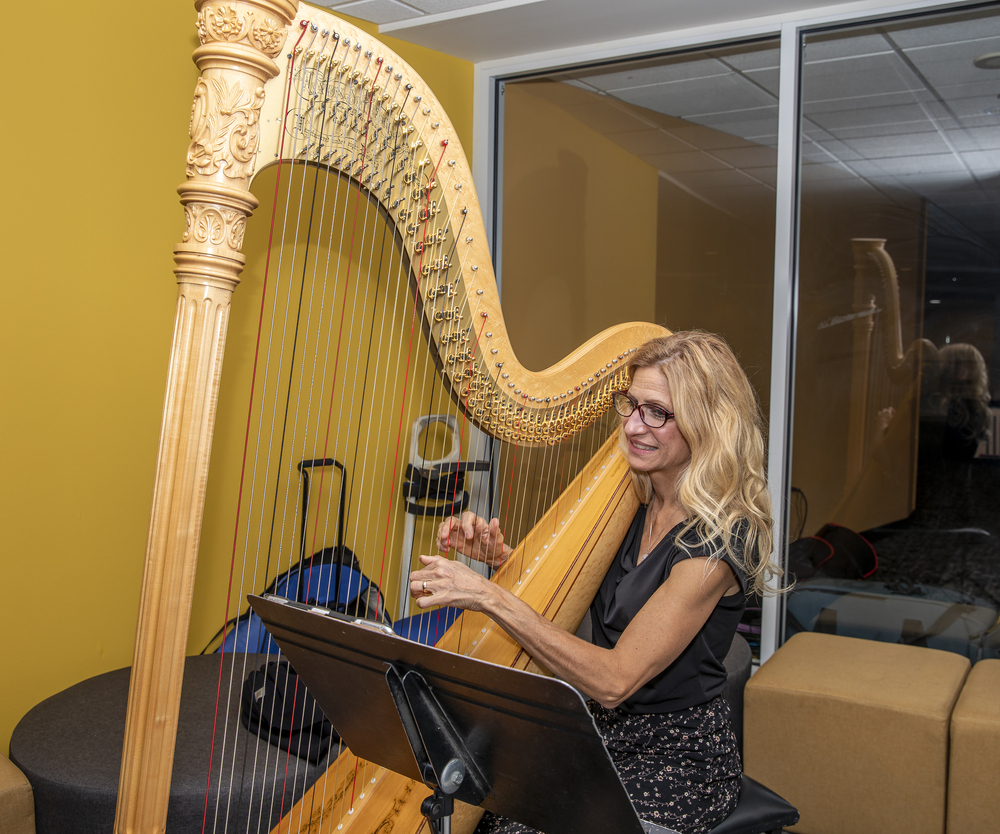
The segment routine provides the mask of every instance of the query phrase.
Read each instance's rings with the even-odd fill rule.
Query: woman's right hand
[[[494,568],[499,567],[512,551],[512,548],[504,544],[504,537],[500,530],[499,520],[495,518],[488,522],[474,513],[467,511],[460,517],[453,516],[446,519],[439,525],[437,536],[437,546],[440,551],[445,553],[452,548],[469,558],[483,562]]]

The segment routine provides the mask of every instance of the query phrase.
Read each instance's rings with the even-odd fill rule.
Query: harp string
[[[341,314],[337,348],[334,352],[335,362],[333,377],[330,383],[330,396],[328,408],[327,430],[324,436],[323,458],[325,458],[330,442],[330,429],[337,389],[338,373],[343,355],[343,335],[346,309],[347,285],[351,278],[355,252],[358,239],[358,210],[360,203],[360,188],[355,196],[351,235],[348,248],[348,263],[344,270],[345,274],[344,300],[341,306]],[[320,484],[317,490],[317,513],[313,529],[313,546],[310,552],[315,552],[316,540],[319,534],[319,513],[322,506],[322,493],[325,468],[321,468]],[[368,221],[367,212],[360,237],[364,239]],[[283,781],[287,781],[288,775],[287,771],[289,755],[286,755],[285,772]],[[282,796],[280,814],[284,816],[284,790]],[[362,153],[362,166],[367,155],[367,147]],[[311,596],[311,588],[307,593],[307,598]],[[359,262],[359,278],[362,270]],[[294,768],[298,770],[298,760]],[[349,335],[348,344],[352,341]],[[354,326],[353,318],[350,326]],[[324,384],[320,390],[326,389]],[[329,496],[332,498],[332,489]]]
[[[230,606],[234,578],[239,529],[252,418],[252,407],[248,407],[234,526],[234,534],[225,607],[223,631],[229,622]],[[216,693],[203,814],[202,831],[206,829],[211,793],[212,763],[214,759],[222,683],[224,676],[225,655],[220,651],[220,662]],[[257,374],[264,309],[263,299],[267,298],[267,287],[270,270],[270,258],[271,246],[269,242],[262,286],[262,300],[258,322],[258,330],[255,344],[251,387],[249,399],[252,405]],[[284,138],[282,133],[279,147],[277,171],[272,206],[277,205],[282,169]],[[304,25],[298,39],[288,58],[289,64],[286,98],[292,87],[294,58],[306,30]],[[222,744],[224,748],[229,731],[228,710],[232,695],[231,679],[227,694],[226,719],[224,723]],[[216,798],[213,826],[217,825],[222,785],[220,777]],[[269,241],[273,241],[275,212],[272,211],[272,220],[269,230]],[[234,755],[230,778],[232,785],[235,769],[235,759]],[[244,585],[244,576],[241,574],[241,590]],[[244,660],[242,672],[245,676],[246,664]],[[227,821],[229,806],[227,801]]]
[[[275,191],[277,195],[278,188],[280,184],[280,177],[276,182]],[[273,245],[268,247],[268,258],[269,260],[270,253],[273,249]],[[279,155],[279,159],[282,158],[283,155]],[[256,374],[254,374],[254,381],[256,378]],[[241,477],[241,486],[242,484],[242,475]],[[286,218],[287,220],[287,213]],[[273,223],[272,228],[273,230]],[[279,271],[280,273],[280,266]],[[265,295],[266,297],[266,292]],[[262,309],[263,311],[263,306]],[[273,328],[272,331],[273,333]],[[241,492],[242,494],[242,489]]]
[[[312,253],[312,232],[315,215],[315,206],[320,177],[320,167],[313,168],[313,181],[310,207],[307,217],[303,258],[302,277],[300,284],[299,311],[305,294],[306,274]],[[294,763],[291,762],[291,749],[285,753],[282,780],[282,787],[279,814],[283,818],[286,789],[289,779],[289,766],[293,764],[292,780],[296,782],[301,760],[296,756]],[[297,696],[301,684],[297,677],[293,685],[293,704],[290,721],[293,728],[298,717],[300,730],[312,725],[312,720],[306,726],[304,714],[300,719],[295,713],[298,707]],[[304,362],[300,366],[296,411],[299,415],[302,409]],[[313,572],[309,572],[304,594],[295,593],[296,598],[310,599],[312,595]],[[312,394],[314,387],[310,385],[309,392],[305,397],[305,422],[307,426],[312,408]],[[313,273],[310,298],[314,297],[317,280],[318,257],[312,257]],[[298,313],[294,332],[291,363],[295,361],[299,330]],[[289,563],[294,551],[294,532],[295,526],[293,518],[289,546]],[[313,304],[308,304],[305,330],[308,334],[313,312]],[[303,185],[302,193],[304,193],[304,188],[310,168],[304,165],[302,173]],[[325,215],[325,190],[319,222],[321,229]],[[305,432],[303,432],[300,454],[304,454],[307,440]],[[291,480],[287,478],[285,487],[286,495],[285,502],[287,506]],[[325,468],[321,468],[321,474],[318,499],[322,494],[322,480],[325,475]],[[289,368],[289,400],[292,386],[292,369]],[[299,583],[301,584],[303,566],[300,561]],[[296,491],[301,489],[301,481],[296,480]],[[313,704],[311,720],[315,718],[316,708]],[[299,552],[300,558],[304,555],[304,542]],[[315,377],[316,362],[314,358],[313,367],[313,381]],[[300,422],[296,418],[294,425],[296,432]],[[278,477],[280,480],[281,466],[279,457]],[[318,523],[317,515],[317,523],[314,527],[314,542]],[[322,320],[322,304],[318,319]],[[321,290],[321,297],[325,303],[325,295]],[[281,446],[283,455],[284,443],[282,437]],[[299,504],[296,494],[295,507]],[[286,692],[288,681],[286,672]],[[315,552],[315,545],[310,552]],[[294,436],[291,445],[295,444]],[[286,407],[286,423],[287,421],[287,405]],[[317,502],[317,508],[321,503]]]
[[[314,215],[315,203],[315,195],[318,182],[319,171],[317,168],[314,182],[313,199],[309,214],[306,251],[304,254],[304,260],[300,285],[299,308],[299,314],[301,311],[301,306],[304,293],[310,250],[308,241],[308,237],[312,229],[312,219]],[[283,431],[281,440],[279,444],[279,463],[277,469],[278,474],[275,480],[275,499],[274,506],[277,507],[277,495],[280,482],[281,462],[285,447],[284,438],[284,427],[287,427],[288,406],[286,405]],[[290,751],[284,755],[285,757],[281,781],[282,790],[279,809],[280,816],[284,816],[284,787],[287,786]],[[282,238],[283,240],[287,238],[288,218],[287,206],[291,205],[292,182],[294,178],[290,177],[288,183],[288,189],[286,198]],[[308,173],[308,167],[302,166],[302,186],[299,190],[299,209],[295,226],[299,227],[301,224],[302,210],[301,212],[302,198],[305,193],[305,184]],[[268,538],[268,557],[265,569],[265,575],[269,575],[270,566],[270,562],[272,554],[271,550],[274,540],[273,528],[274,524],[274,515],[272,512],[272,533]],[[261,746],[261,740],[258,734],[254,752],[254,771],[256,771],[257,759]],[[291,366],[289,372],[288,394],[286,397],[286,403],[289,401],[292,387],[293,369]],[[276,779],[272,785],[271,796],[271,805],[273,808],[274,800],[274,792],[279,784]],[[284,253],[283,249],[279,253],[278,271],[280,277]],[[297,341],[299,332],[298,320],[294,329],[295,335],[293,339],[293,344],[297,345]],[[292,263],[289,269],[289,276],[294,272],[294,258],[296,251],[293,247],[292,256]],[[258,815],[258,829],[265,805],[262,801]],[[266,772],[269,749],[265,745],[264,751],[265,760],[264,764]],[[301,107],[301,104],[305,97],[300,91],[297,102],[297,106]],[[308,331],[308,323],[311,319],[312,311],[312,305],[309,306],[306,331]],[[304,363],[301,366],[299,391],[301,396],[302,385],[301,384],[301,373],[304,373],[305,368]],[[275,765],[275,770],[277,774],[277,768],[280,762],[280,754],[276,754]],[[286,483],[285,505],[287,509],[289,491]],[[290,565],[294,548],[290,546],[289,551],[289,567]],[[278,570],[280,573],[281,563],[281,557],[279,551],[278,558]],[[268,258],[273,248],[273,240],[268,247]],[[291,360],[294,364],[296,352],[293,348]],[[290,280],[288,283],[288,292],[290,293],[293,285]],[[280,378],[280,361],[276,376]],[[300,79],[304,86],[305,78],[304,73]],[[296,758],[295,767],[297,771],[299,762]],[[290,57],[290,61],[294,59],[295,50]],[[276,330],[272,327],[270,331],[272,335]],[[296,494],[296,507],[298,504],[298,494]],[[297,492],[302,486],[297,483]],[[262,298],[262,305],[266,302],[266,298]],[[284,154],[279,154],[279,165],[281,158]],[[254,406],[251,398],[250,409]],[[325,200],[322,208],[325,213]],[[266,460],[270,461],[270,455],[268,455]],[[273,723],[273,706],[271,720]],[[265,472],[265,483],[268,478]],[[259,442],[258,444],[258,460],[259,458]],[[296,442],[292,439],[292,446]],[[285,310],[287,311],[288,307],[286,303]],[[295,425],[297,429],[298,424],[296,421]],[[231,690],[234,688],[231,683]],[[266,380],[267,374],[264,375]],[[304,436],[302,441],[305,442]],[[325,294],[323,297],[325,301]]]
[[[418,323],[418,309],[419,285],[423,276],[422,269],[424,262],[431,204],[430,196],[432,187],[448,144],[444,139],[441,143],[441,151],[428,183],[422,239],[426,245],[421,248],[417,272],[417,286],[414,290],[409,336],[407,347],[403,389],[401,398],[392,471],[392,484],[398,480],[400,458],[403,436],[403,424],[406,411],[406,402],[410,378],[409,370],[413,361],[414,336]],[[391,490],[386,512],[385,529],[382,551],[381,568],[379,574],[379,587],[383,586],[385,577],[385,565],[390,543],[389,535],[395,508],[395,490]],[[376,600],[376,620],[379,616],[379,600]]]
[[[346,96],[328,112],[338,115],[339,123],[331,132],[331,146],[327,149],[314,143],[321,141],[305,133],[290,132],[297,150],[291,155],[301,166],[301,177],[288,177],[284,229],[301,226],[306,232],[306,248],[303,254],[294,246],[278,248],[279,274],[284,274],[285,257],[289,262],[288,272],[301,273],[300,291],[303,307],[302,340],[292,340],[296,348],[288,358],[280,347],[272,348],[275,371],[267,360],[263,388],[270,390],[270,378],[283,379],[287,362],[289,386],[286,391],[286,401],[292,403],[292,371],[298,368],[301,399],[296,400],[298,405],[287,410],[284,425],[290,433],[287,448],[283,434],[275,426],[265,443],[263,419],[258,422],[261,445],[255,461],[253,482],[274,483],[275,487],[271,516],[274,522],[268,531],[258,525],[256,529],[257,547],[252,546],[250,526],[247,530],[245,553],[253,548],[255,558],[266,550],[265,576],[273,574],[272,556],[279,568],[284,566],[286,549],[289,563],[296,552],[294,541],[301,486],[299,478],[294,489],[286,476],[284,498],[279,509],[278,491],[283,469],[292,469],[291,463],[284,463],[290,449],[306,450],[314,406],[311,392],[318,368],[320,380],[315,387],[321,392],[330,392],[324,407],[317,408],[317,414],[326,420],[327,430],[322,447],[316,444],[313,456],[325,458],[328,452],[345,448],[343,442],[353,443],[354,453],[344,456],[351,473],[344,475],[349,496],[343,518],[349,533],[344,542],[361,542],[360,553],[367,573],[374,575],[367,567],[379,552],[378,585],[384,588],[385,577],[397,573],[395,559],[411,558],[411,554],[404,554],[395,545],[397,530],[391,523],[393,512],[387,511],[379,548],[371,547],[369,541],[375,527],[361,515],[373,513],[377,507],[375,500],[362,505],[358,496],[371,492],[377,466],[370,462],[371,443],[362,443],[361,432],[370,440],[380,435],[375,426],[386,425],[390,414],[398,419],[388,421],[396,424],[396,449],[391,468],[393,484],[398,480],[406,407],[405,402],[395,406],[395,392],[412,388],[417,399],[417,392],[427,391],[424,412],[431,413],[439,390],[434,362],[429,353],[413,354],[413,330],[417,323],[417,298],[415,294],[410,319],[409,346],[405,352],[398,334],[384,332],[393,317],[392,312],[381,319],[379,336],[375,336],[375,317],[381,304],[398,312],[405,300],[405,294],[389,292],[390,278],[394,275],[404,287],[410,279],[410,268],[406,265],[402,246],[385,251],[385,238],[397,235],[386,226],[382,227],[382,246],[364,250],[368,230],[379,210],[373,200],[369,202],[362,221],[359,205],[364,196],[361,181],[370,171],[377,177],[395,169],[397,158],[393,151],[406,155],[401,161],[417,174],[409,184],[407,197],[420,196],[424,215],[419,218],[422,229],[411,276],[419,293],[436,280],[438,287],[454,290],[424,302],[439,311],[445,311],[452,304],[462,307],[467,315],[480,322],[467,368],[472,369],[471,357],[482,344],[481,356],[487,357],[490,337],[488,318],[475,319],[480,313],[480,301],[471,295],[457,276],[454,282],[448,282],[458,241],[457,234],[450,243],[439,231],[455,229],[451,224],[459,210],[457,201],[450,201],[447,221],[433,226],[432,199],[434,181],[443,190],[451,185],[449,169],[441,169],[442,154],[428,179],[420,177],[415,158],[398,140],[399,123],[395,123],[395,134],[378,134],[382,139],[370,149],[368,144],[374,106],[372,97],[373,85],[363,91],[355,85],[337,82],[331,86],[342,88]],[[532,531],[531,518],[539,515],[545,502],[545,491],[557,495],[572,473],[588,443],[592,448],[597,442],[598,432],[590,431],[585,441],[572,442],[569,447],[544,447],[528,450],[507,442],[490,442],[487,456],[496,474],[497,492],[492,505],[502,517],[504,530],[512,542],[529,537],[520,549],[518,556],[498,578],[507,587],[513,589],[526,569],[530,569],[532,552],[538,546],[534,538],[545,536],[541,529]],[[360,112],[359,108],[364,108],[367,124],[355,132],[365,138],[359,158],[332,171],[336,183],[333,214],[342,222],[331,224],[328,234],[327,269],[321,269],[310,232],[314,218],[314,209],[318,211],[320,228],[325,227],[327,182],[322,202],[317,209],[315,195],[320,179],[315,173],[312,210],[305,210],[305,178],[324,150],[334,153],[347,150],[351,140],[351,118]],[[328,473],[322,468],[309,500],[316,503],[310,510],[312,520],[312,554],[329,538],[330,531],[339,519],[334,486],[325,484]],[[326,322],[325,298],[329,281],[324,279],[324,274],[334,276],[330,314],[339,313],[340,326],[317,325],[329,338],[337,330],[336,348],[324,358],[316,360],[309,384],[305,385],[305,365],[295,354],[312,338],[313,322]],[[293,88],[291,71],[289,75],[288,93],[289,101],[294,88],[298,100],[283,108],[290,122],[306,123],[307,99],[316,91],[322,89],[322,97],[326,96],[336,72],[330,60],[322,73],[307,74],[305,60],[297,76],[299,87]],[[367,405],[370,376],[383,367],[392,368],[386,375],[388,394],[379,401],[378,408],[367,408],[365,419],[356,424],[358,434],[350,438],[352,420],[338,421],[336,427],[332,427],[333,413],[339,402],[344,413],[350,412],[350,402],[358,399]],[[355,247],[369,252],[369,276],[375,287],[370,303],[370,323],[366,329],[353,316],[348,328],[346,317],[351,285],[360,285],[364,256],[355,257]],[[371,763],[362,763],[354,756],[350,803],[341,803],[341,822],[348,808],[353,808],[357,792],[363,792],[376,771]],[[470,439],[468,399],[463,403],[459,407],[451,405],[448,410],[456,416],[459,429],[459,447],[463,459],[473,459]],[[372,65],[371,57],[363,62],[357,49],[351,61],[346,43],[339,42],[333,54],[342,55],[339,66],[347,71],[341,77],[354,72],[367,72]],[[361,337],[368,330],[368,345],[364,360],[352,360],[356,326]],[[282,781],[297,779],[299,762],[290,763],[286,753]],[[319,302],[304,289],[310,265],[313,271],[312,281],[320,284]],[[392,99],[402,94],[402,109],[410,112],[410,92],[397,81]],[[456,318],[440,331],[443,337],[461,336],[462,326]],[[413,102],[409,119],[411,124],[424,125],[429,117],[420,114],[419,102]],[[481,374],[498,386],[503,385],[500,369],[482,367]],[[358,179],[357,187],[346,186],[354,200],[341,201],[338,196],[346,178]],[[515,431],[526,425],[529,414],[523,403],[516,408],[518,419]],[[342,767],[347,767],[349,760],[343,759],[327,778],[335,778],[334,785],[341,785]],[[301,210],[297,213],[291,209],[295,189],[292,180],[299,180],[298,193]],[[345,258],[337,257],[331,271],[329,265],[333,248],[350,254]],[[424,267],[436,260],[444,267],[425,274]],[[264,508],[266,501],[263,496],[249,501],[251,506]],[[398,564],[399,582],[405,582],[405,565]],[[398,185],[405,190],[402,180],[390,177],[390,189]],[[310,42],[310,47],[319,42],[321,51],[327,42],[325,37]],[[341,244],[334,246],[335,228],[339,228]],[[272,444],[277,446],[278,465],[269,449]],[[262,752],[266,768],[268,760],[268,746],[264,745]],[[459,645],[461,650],[468,642],[463,630]],[[328,783],[324,780],[321,796],[325,800]],[[299,257],[306,258],[300,270],[296,269]],[[298,813],[300,820],[308,811],[300,806]],[[408,222],[404,219],[399,225],[400,235]],[[457,483],[453,489],[452,501],[457,498]],[[340,310],[336,311],[338,293],[341,297]],[[271,802],[279,802],[274,793],[271,789]],[[315,314],[311,311],[313,302],[319,304]],[[349,368],[353,368],[353,382],[347,382],[350,377]],[[330,364],[333,364],[332,379],[328,380]],[[279,804],[284,812],[284,791]],[[328,178],[332,175],[327,165],[324,175]],[[349,221],[348,209],[353,210],[353,221]],[[240,490],[242,496],[244,481],[241,473]],[[340,149],[331,147],[336,141],[341,143]],[[271,316],[279,314],[275,303]],[[396,501],[396,497],[390,493],[390,505]],[[375,606],[384,606],[385,600],[378,600]],[[538,489],[528,488],[537,481]],[[291,516],[291,523],[282,522]],[[349,225],[351,234],[345,237]],[[382,268],[388,261],[389,269]],[[337,286],[342,279],[344,287]]]

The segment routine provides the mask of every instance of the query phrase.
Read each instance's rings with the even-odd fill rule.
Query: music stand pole
[[[491,789],[473,755],[467,748],[446,711],[437,700],[430,686],[419,672],[411,670],[400,673],[394,665],[390,665],[385,675],[392,697],[424,783],[435,792],[422,802],[421,811],[430,821],[432,831],[442,834],[451,834],[450,818],[454,808],[454,794],[462,788],[465,801],[479,805]]]

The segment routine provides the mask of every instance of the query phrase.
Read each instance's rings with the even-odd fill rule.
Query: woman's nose
[[[624,427],[626,432],[634,433],[643,431],[645,429],[645,425],[641,419],[638,408],[636,408],[628,418],[626,418]]]

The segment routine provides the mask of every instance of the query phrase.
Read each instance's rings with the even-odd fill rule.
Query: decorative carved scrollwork
[[[201,175],[210,176],[221,170],[231,179],[242,179],[252,175],[254,158],[258,146],[260,111],[264,101],[264,88],[258,85],[252,92],[246,90],[238,83],[232,83],[224,77],[206,78],[199,79],[195,90],[189,130],[192,141],[187,154],[187,176]]]
[[[287,31],[279,22],[270,18],[264,18],[263,20],[253,22],[249,35],[249,41],[269,57],[274,58],[280,51],[286,39]]]
[[[207,4],[199,12],[197,26],[199,37],[202,44],[214,42],[239,43],[246,42],[272,59],[280,52],[287,35],[287,30],[278,19],[267,16],[259,17],[256,9],[241,9],[237,6],[220,4],[214,5]]]
[[[182,239],[184,243],[195,243],[216,246],[226,246],[236,251],[241,250],[247,217],[243,212],[203,203],[190,203],[185,206],[186,230]]]

